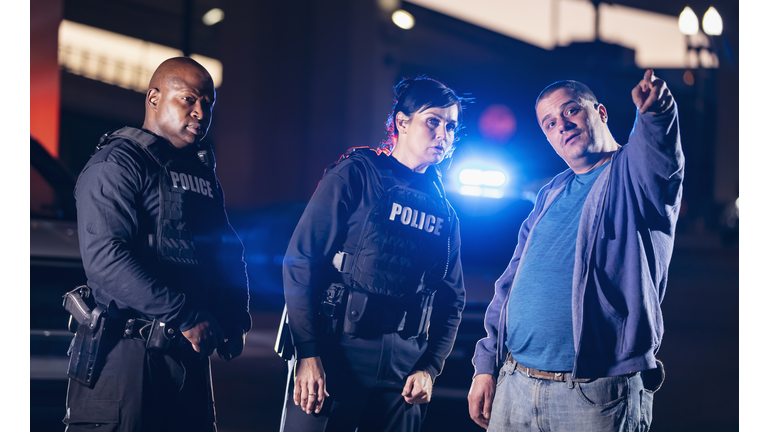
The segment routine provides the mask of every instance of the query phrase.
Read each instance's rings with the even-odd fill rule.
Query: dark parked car
[[[30,345],[30,431],[63,430],[62,420],[65,414],[65,404],[67,384],[66,372],[68,361],[67,351],[73,335],[67,329],[68,314],[62,308],[62,295],[86,281],[79,250],[74,195],[75,178],[35,140],[30,138],[30,206]]]

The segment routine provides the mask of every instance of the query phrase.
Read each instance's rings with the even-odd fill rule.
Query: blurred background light
[[[396,10],[392,15],[392,21],[399,27],[407,30],[412,28],[414,26],[415,22],[414,18],[411,14],[406,11],[402,10]]]
[[[460,187],[459,192],[459,193],[463,195],[474,196],[480,196],[482,193],[482,188],[477,186],[469,186],[465,185]]]
[[[400,8],[401,4],[401,0],[377,0],[378,5],[381,10],[389,14]]]
[[[685,38],[678,29],[678,17],[614,3],[585,0],[556,0],[542,1],[520,0],[474,0],[470,2],[465,0],[408,0],[413,3],[548,50],[570,45],[575,42],[591,42],[596,40],[621,45],[635,51],[635,64],[640,68],[682,68],[688,66],[684,57],[686,50]],[[595,30],[595,22],[599,22],[599,32]],[[694,27],[698,28],[698,18]]]
[[[479,162],[470,162],[467,164],[461,164],[464,166],[458,169],[458,176],[453,178],[458,179],[457,191],[462,195],[474,196],[499,199],[504,196],[504,188],[508,182],[508,175],[504,173],[501,169],[485,163]]]
[[[530,201],[531,203],[535,203],[535,198],[536,200],[537,193],[532,191],[523,191],[520,197],[524,200]]]
[[[459,177],[460,182],[464,185],[477,186],[483,185],[496,187],[503,186],[506,182],[506,176],[501,171],[482,171],[478,169],[465,169],[460,172]]]
[[[482,137],[488,140],[503,144],[510,140],[517,130],[517,120],[512,110],[504,104],[492,104],[485,108],[480,115],[478,122],[478,129]]]
[[[58,59],[60,67],[73,74],[143,93],[147,91],[147,86],[152,74],[159,64],[168,58],[184,56],[181,50],[62,19],[59,29],[59,48]],[[216,59],[192,53],[190,57],[204,66],[210,74],[217,88],[221,85],[223,74],[222,63]]]
[[[477,169],[465,169],[460,172],[459,177],[460,182],[465,185],[478,185],[482,184],[482,171]]]
[[[696,35],[698,32],[699,22],[698,24],[698,19],[693,11],[690,7],[685,7],[681,13],[679,17],[678,23],[680,32],[685,35],[690,36]]]
[[[494,198],[498,199],[503,197],[503,191],[500,189],[483,188],[481,196],[489,198]]]
[[[503,186],[506,182],[506,176],[502,172],[496,171],[487,171],[483,173],[483,184],[489,186]]]
[[[722,18],[714,7],[710,7],[704,15],[702,22],[702,26],[705,33],[712,36],[718,36],[722,34],[723,26]]]
[[[205,25],[211,26],[220,22],[224,19],[224,13],[221,9],[217,8],[213,8],[203,15],[202,20]]]
[[[686,70],[686,71],[683,76],[683,80],[685,84],[689,86],[693,86],[695,82],[694,76],[691,70]]]

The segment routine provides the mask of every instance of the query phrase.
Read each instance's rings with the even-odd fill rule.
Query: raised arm
[[[633,178],[644,192],[644,196],[654,205],[660,214],[664,214],[668,211],[664,206],[672,206],[679,202],[683,177],[684,163],[679,127],[679,122],[677,105],[665,82],[655,77],[650,68],[645,73],[644,77],[632,91],[632,98],[638,109],[635,124],[629,138],[625,151],[628,156],[627,164]]]

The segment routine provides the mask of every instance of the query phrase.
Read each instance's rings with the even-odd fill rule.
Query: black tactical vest
[[[187,267],[196,267],[202,262],[210,262],[213,258],[213,249],[216,238],[217,216],[223,206],[214,172],[215,164],[211,149],[199,150],[196,158],[175,159],[174,149],[151,134],[139,129],[125,127],[102,137],[97,150],[101,149],[114,139],[125,139],[139,144],[160,167],[159,176],[159,202],[160,206],[156,233],[150,236],[149,246],[156,248],[159,261]]]
[[[383,159],[370,149],[352,149],[342,158],[353,157],[366,163],[374,174],[370,181],[380,181],[380,198],[369,214],[363,229],[349,269],[349,276],[352,287],[398,299],[411,296],[423,289],[424,285],[442,280],[446,275],[450,257],[451,214],[439,176],[430,174],[429,184],[434,190],[430,194],[417,190],[396,185],[392,171],[381,163]]]

